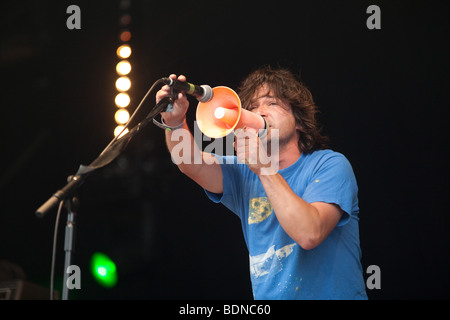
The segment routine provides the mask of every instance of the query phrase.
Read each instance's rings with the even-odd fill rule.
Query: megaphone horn
[[[234,130],[245,127],[253,128],[257,130],[266,129],[266,122],[263,117],[242,108],[240,98],[234,90],[224,86],[220,86],[212,89],[213,93],[213,98],[207,102],[199,102],[196,113],[197,125],[203,134],[211,138],[218,138],[226,136]]]

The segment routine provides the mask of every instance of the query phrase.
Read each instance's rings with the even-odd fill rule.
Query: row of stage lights
[[[131,34],[127,27],[131,21],[131,17],[127,11],[131,3],[131,0],[120,0],[120,6],[121,12],[120,23],[121,29],[119,33],[120,45],[116,51],[119,61],[116,66],[116,72],[118,76],[116,80],[115,85],[117,90],[115,98],[115,103],[117,107],[115,114],[115,120],[117,125],[114,131],[115,136],[119,135],[130,118],[130,115],[127,109],[131,101],[130,97],[128,93],[131,87],[131,81],[129,77],[131,70],[131,65],[129,61],[132,51],[129,42],[131,38]],[[107,288],[111,288],[115,286],[118,280],[117,273],[117,269],[115,263],[105,254],[98,252],[92,255],[90,265],[92,274],[99,284]],[[129,131],[126,129],[123,134]]]
[[[129,77],[132,67],[129,61],[132,51],[129,42],[131,38],[131,34],[127,27],[131,21],[130,15],[126,12],[131,1],[121,1],[121,8],[123,11],[120,20],[121,29],[119,34],[120,44],[116,51],[119,61],[116,66],[116,72],[118,76],[115,85],[117,90],[115,98],[115,103],[117,107],[114,118],[117,125],[114,131],[115,136],[119,135],[130,118],[130,114],[127,108],[130,104],[131,100],[129,93],[128,93],[131,87],[131,80]],[[127,131],[127,128],[124,132],[124,135]]]

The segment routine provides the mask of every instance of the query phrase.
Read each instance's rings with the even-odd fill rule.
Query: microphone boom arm
[[[166,110],[173,101],[172,97],[166,97],[156,104],[144,120],[143,120],[135,126],[127,133],[119,135],[112,140],[96,159],[87,166],[81,164],[76,174],[68,177],[68,182],[64,187],[57,191],[43,204],[37,209],[35,213],[37,217],[42,218],[60,202],[65,200],[72,196],[88,175],[94,171],[103,167],[109,164],[121,154],[133,137],[157,115],[164,110]],[[158,80],[151,88],[140,103],[135,112],[139,109],[149,92],[153,90],[154,86],[162,81]]]

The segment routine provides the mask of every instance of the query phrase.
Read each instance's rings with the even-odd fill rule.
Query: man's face
[[[295,119],[290,105],[275,96],[268,86],[264,83],[255,93],[247,110],[258,114],[265,118],[269,126],[268,139],[270,139],[270,130],[278,129],[279,137],[279,143],[280,147],[294,139],[296,144],[298,140],[298,135],[297,133]]]

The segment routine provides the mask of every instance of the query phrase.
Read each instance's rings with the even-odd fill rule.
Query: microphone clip
[[[173,86],[169,84],[171,92],[169,97],[167,99],[167,106],[164,112],[172,112],[174,108],[173,104],[174,102],[177,98],[179,92],[175,90]]]

